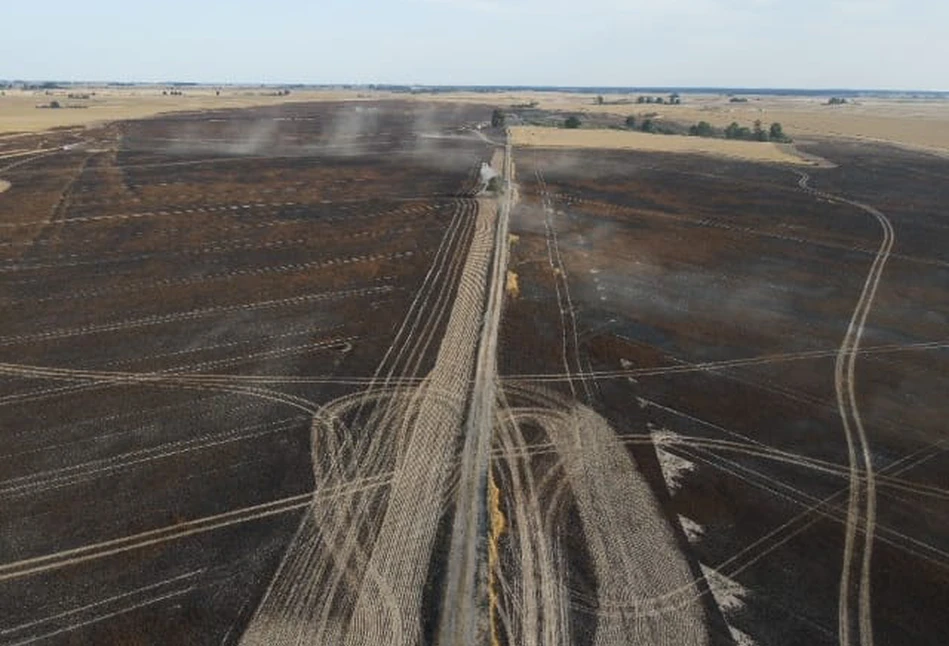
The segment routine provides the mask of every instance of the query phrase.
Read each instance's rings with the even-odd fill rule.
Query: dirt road
[[[463,645],[484,641],[483,631],[486,627],[477,610],[487,604],[486,583],[486,553],[482,529],[486,526],[489,468],[498,396],[497,346],[505,289],[509,252],[509,221],[514,199],[512,150],[509,141],[505,146],[502,173],[504,190],[495,231],[493,259],[486,309],[484,313],[468,415],[465,425],[465,443],[461,458],[459,485],[448,561],[449,567],[442,609],[439,643]],[[482,208],[493,208],[495,204],[482,204]]]

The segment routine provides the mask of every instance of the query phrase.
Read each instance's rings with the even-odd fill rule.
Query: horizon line
[[[73,80],[12,78],[4,79],[0,78],[0,84],[15,85],[44,85],[99,86],[164,86],[254,88],[303,88],[386,89],[448,90],[501,91],[562,91],[582,93],[609,92],[667,92],[674,91],[692,93],[752,93],[766,94],[778,92],[783,93],[863,93],[949,95],[949,90],[840,87],[747,86],[735,85],[641,85],[594,85],[466,84],[395,83],[383,82],[370,83],[342,82],[311,83],[303,82],[223,82],[168,80],[157,81]]]

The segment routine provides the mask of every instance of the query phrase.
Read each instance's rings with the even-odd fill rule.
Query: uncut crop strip
[[[545,507],[516,511],[519,518],[535,517],[530,523],[537,527],[538,517],[548,545],[555,546],[563,539],[559,532],[576,532],[576,527],[562,527],[555,522],[566,493],[580,517],[587,550],[596,574],[596,594],[586,603],[596,621],[595,644],[623,644],[634,638],[644,643],[671,644],[706,643],[708,638],[698,583],[680,552],[675,538],[649,486],[608,424],[591,410],[546,392],[520,386],[508,393],[518,399],[518,407],[507,408],[514,426],[527,421],[542,429],[557,459],[545,471],[535,473],[538,500],[544,500]],[[550,577],[545,590],[535,588],[538,576],[520,582],[521,594],[536,600],[547,598],[546,610],[539,613],[542,629],[545,622],[564,627],[566,619],[564,584],[567,564],[554,548],[553,563],[559,573]],[[521,464],[524,469],[531,468],[524,455],[527,445],[514,437],[516,444],[498,447],[510,473]],[[544,639],[553,639],[550,643],[574,643],[573,636],[561,636],[547,627]],[[678,599],[678,590],[690,590],[688,599]],[[537,621],[538,613],[532,610],[532,623]],[[531,566],[520,558],[520,568]],[[526,537],[515,544],[525,546]],[[548,643],[534,636],[535,643]],[[533,405],[522,410],[523,403]]]
[[[328,476],[354,469],[366,474],[399,455],[427,462],[422,469],[401,467],[380,528],[371,532],[367,516],[372,498],[355,499],[349,507],[317,508],[307,515],[244,639],[244,643],[271,643],[280,634],[286,642],[370,640],[388,631],[377,622],[417,615],[422,576],[427,568],[430,538],[421,541],[406,555],[402,535],[407,524],[416,536],[422,526],[431,538],[448,494],[446,467],[435,468],[426,457],[438,443],[452,445],[450,428],[458,425],[465,396],[450,394],[459,389],[463,393],[469,378],[455,348],[468,333],[460,332],[478,320],[469,310],[478,282],[475,266],[487,267],[487,256],[478,250],[493,243],[491,227],[476,225],[455,304],[434,370],[417,390],[399,398],[384,392],[399,366],[417,367],[420,346],[410,339],[430,336],[433,325],[423,306],[431,298],[446,301],[454,286],[437,279],[449,266],[457,267],[460,254],[450,252],[450,244],[440,253],[377,373],[378,381],[359,397],[350,399],[349,406],[361,406],[361,402],[388,401],[366,419],[374,430],[364,435],[373,439],[354,448],[345,436],[338,445],[346,452],[314,459],[315,466],[329,462]],[[398,584],[397,600],[384,601],[387,612],[372,611],[379,604],[377,586],[386,581]],[[331,616],[345,598],[352,609],[350,620]],[[395,629],[412,641],[414,631],[404,618]],[[419,477],[435,478],[430,487],[414,482]],[[303,619],[313,614],[306,607],[320,608],[315,619]],[[322,428],[323,435],[333,438],[332,428]],[[398,569],[398,575],[385,574],[385,568]],[[411,450],[414,444],[425,445],[425,450]],[[440,289],[425,288],[441,281]],[[446,369],[451,376],[438,377]]]
[[[345,578],[351,587],[357,584],[347,573],[350,566],[345,558],[339,558],[335,569],[327,562],[313,566],[314,547],[320,540],[318,533],[322,528],[313,521],[318,517],[342,525],[323,540],[324,549],[351,554],[357,566],[365,562],[365,551],[359,547],[358,532],[362,531],[359,524],[352,520],[355,514],[364,514],[367,506],[374,498],[370,497],[364,500],[347,501],[352,513],[346,513],[347,507],[327,509],[316,504],[306,514],[255,617],[257,623],[268,623],[268,603],[287,596],[291,592],[281,592],[282,581],[286,579],[285,572],[307,567],[313,579],[322,578],[328,584],[323,598],[332,599]],[[465,208],[457,209],[420,289],[417,293],[407,316],[369,386],[367,393],[359,398],[351,397],[336,405],[331,405],[321,417],[326,417],[331,423],[325,427],[314,424],[314,433],[321,432],[328,437],[319,439],[322,445],[333,438],[332,427],[337,414],[328,412],[349,400],[361,410],[364,402],[385,397],[389,399],[391,408],[399,398],[386,391],[400,365],[396,352],[403,352],[410,338],[431,316],[431,308],[426,306],[437,284],[446,280],[444,269],[454,263],[465,238],[462,234],[468,223],[464,222]],[[388,452],[381,443],[394,441],[379,432],[372,435],[372,442],[361,451],[352,453],[356,457],[346,464],[338,461],[347,459],[342,455],[330,460],[335,467],[328,476],[317,473],[317,482],[329,482],[326,477],[335,477],[344,472],[372,472],[373,466],[369,459]],[[326,603],[317,622],[323,624],[329,621],[328,613],[332,604]],[[324,626],[315,628],[321,633],[330,628]],[[319,458],[314,456],[314,465],[319,464]],[[444,284],[437,292],[445,293]],[[255,630],[253,623],[250,632],[251,638]],[[380,384],[380,378],[385,380],[386,384]],[[347,446],[348,437],[342,445]]]

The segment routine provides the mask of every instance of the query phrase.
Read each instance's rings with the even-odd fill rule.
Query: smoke
[[[252,121],[223,122],[228,124],[223,132],[215,132],[215,128],[209,127],[202,123],[191,122],[172,130],[164,141],[166,145],[159,148],[164,152],[183,155],[204,154],[215,154],[229,156],[252,156],[266,154],[274,154],[279,148],[279,125],[272,119],[260,119]]]
[[[360,105],[351,106],[345,105],[338,110],[327,128],[322,135],[316,152],[324,152],[329,155],[349,157],[363,154],[370,150],[375,141],[381,134],[379,130],[380,113],[378,108]]]

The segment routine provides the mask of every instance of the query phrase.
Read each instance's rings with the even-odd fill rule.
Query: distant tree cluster
[[[748,99],[744,97],[733,96],[729,99],[730,103],[747,103]]]
[[[701,121],[689,128],[689,135],[693,136],[715,138],[723,137],[727,139],[765,142],[790,143],[791,139],[784,133],[782,125],[776,122],[771,124],[769,129],[765,130],[761,121],[756,119],[752,128],[742,126],[737,122],[732,122],[722,131],[717,130],[709,122]]]
[[[681,104],[681,96],[677,93],[673,93],[667,97],[657,96],[656,97],[650,96],[640,96],[636,99],[638,104],[662,104],[677,105]]]
[[[170,95],[171,96],[183,96],[183,92],[182,91],[173,89],[174,90],[163,90],[162,95],[166,96]]]
[[[826,105],[843,105],[848,103],[848,99],[841,97],[832,97],[827,101]]]
[[[564,127],[568,129],[577,129],[581,127],[582,123],[578,117],[574,116],[569,116],[564,122]]]

